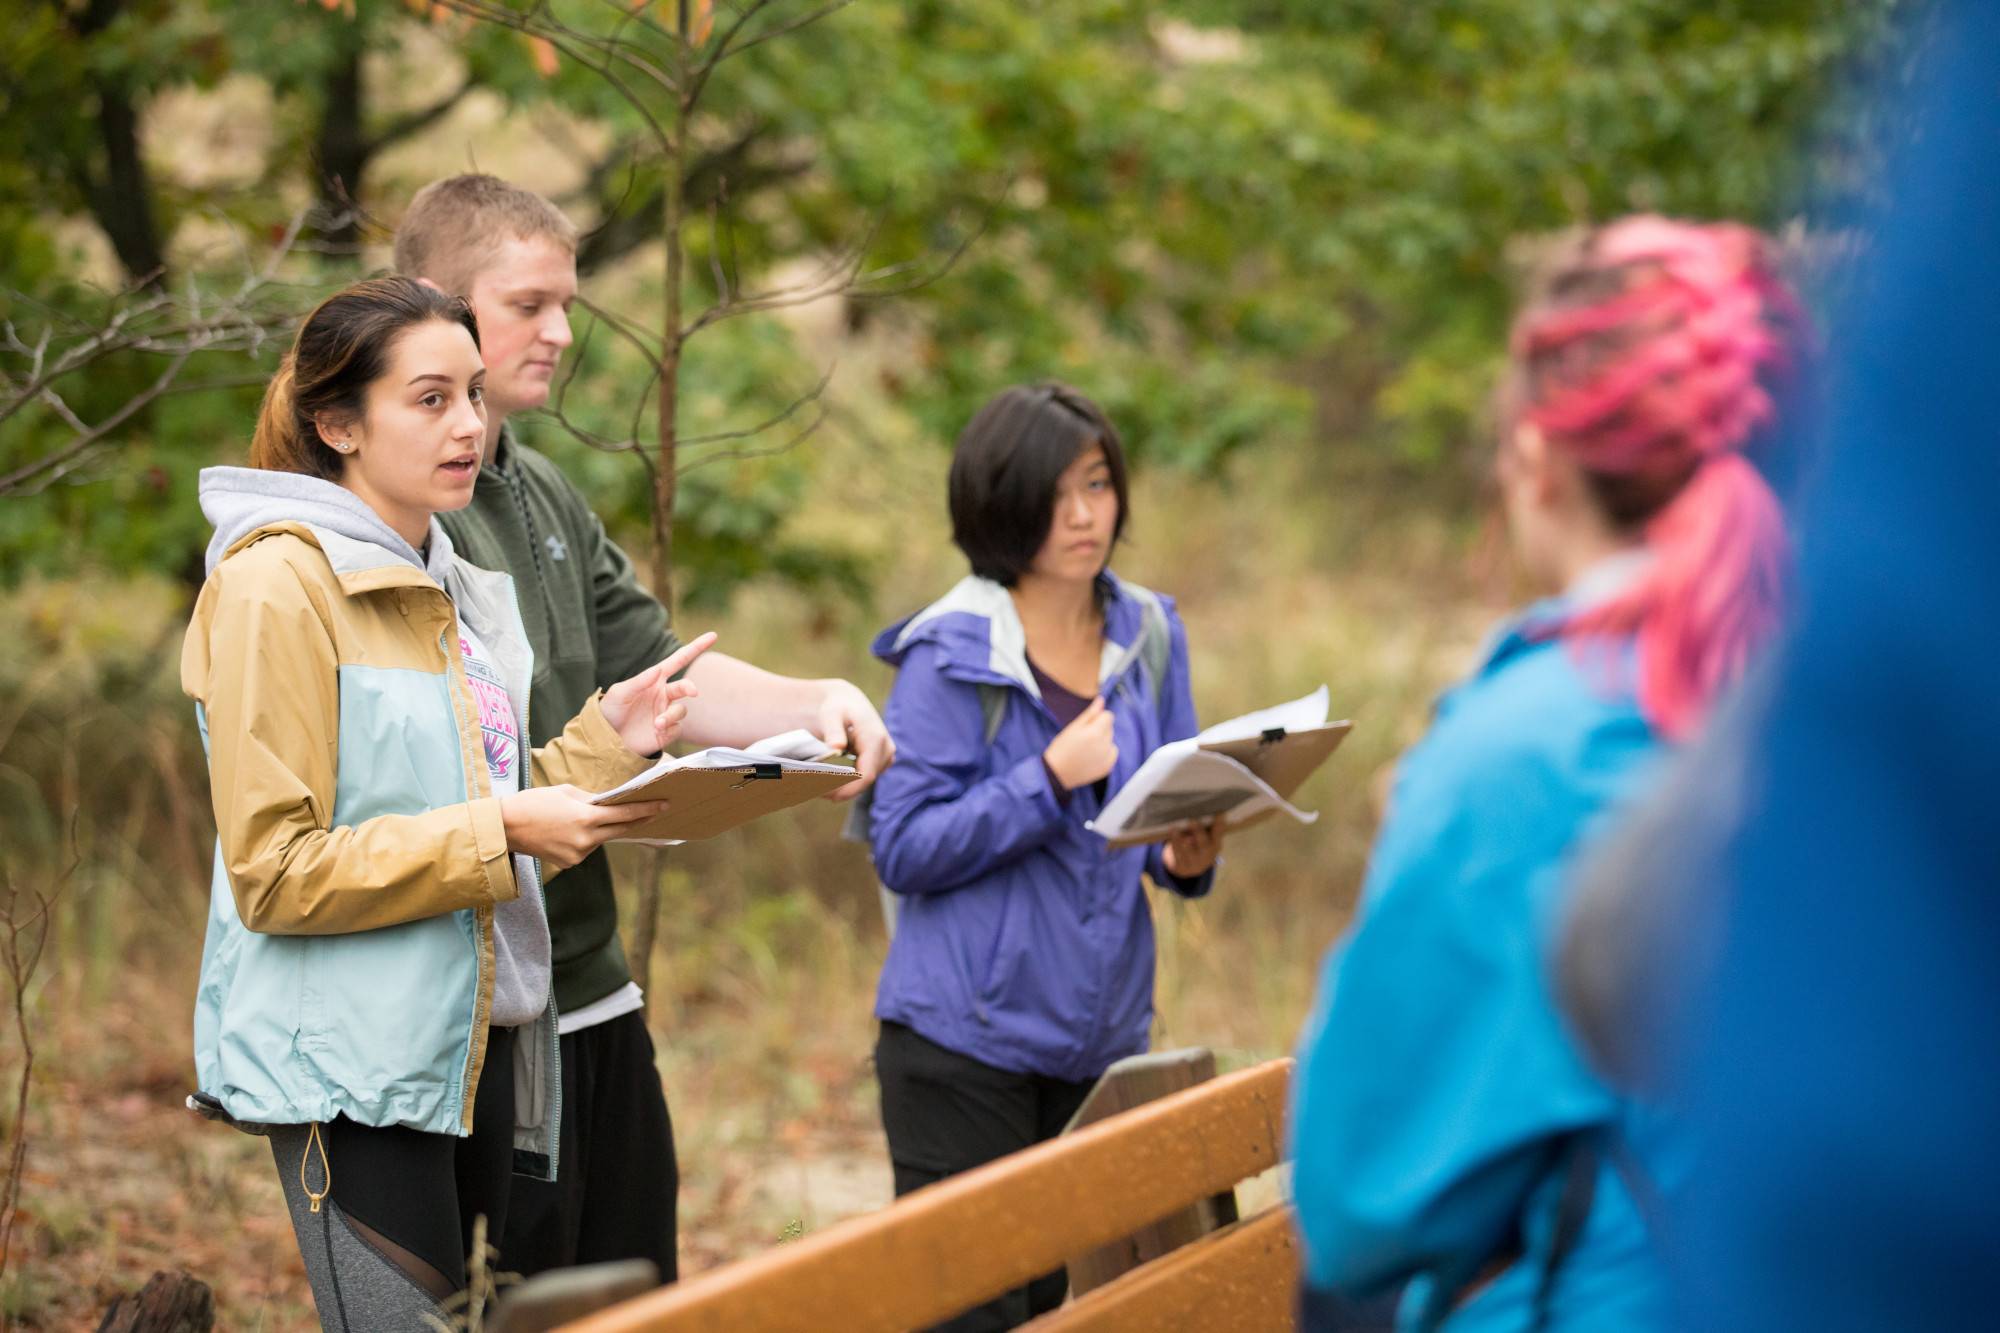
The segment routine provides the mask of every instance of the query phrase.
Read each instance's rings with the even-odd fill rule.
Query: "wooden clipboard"
[[[1271,787],[1281,797],[1288,801],[1310,776],[1331,756],[1354,727],[1350,719],[1295,731],[1273,729],[1258,737],[1204,744],[1198,748],[1236,760]],[[1281,812],[1268,808],[1240,820],[1230,819],[1224,823],[1224,832],[1234,832],[1260,823]],[[1139,838],[1107,840],[1111,847],[1125,847],[1166,841],[1166,834]]]
[[[613,805],[666,799],[671,807],[661,815],[621,834],[621,839],[635,839],[696,841],[710,838],[758,818],[825,795],[855,780],[854,772],[828,773],[788,770],[775,762],[727,768],[688,768],[668,770],[650,782],[604,802]]]

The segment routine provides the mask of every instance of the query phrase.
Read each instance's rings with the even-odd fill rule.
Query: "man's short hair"
[[[541,196],[489,175],[463,174],[432,182],[415,195],[394,236],[394,265],[405,276],[427,278],[452,295],[467,296],[484,260],[506,239],[548,238],[574,254],[578,229],[555,206]]]

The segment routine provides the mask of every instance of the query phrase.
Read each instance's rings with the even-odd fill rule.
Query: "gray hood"
[[[206,572],[212,573],[230,547],[259,528],[283,522],[297,522],[376,549],[398,561],[423,570],[442,587],[453,558],[452,544],[434,515],[430,522],[426,559],[359,497],[336,483],[299,473],[238,467],[211,467],[200,471],[198,496],[204,514],[217,530],[206,551]],[[347,562],[328,552],[338,568]]]

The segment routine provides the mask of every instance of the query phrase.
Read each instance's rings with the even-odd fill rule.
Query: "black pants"
[[[270,1134],[274,1156],[323,1327],[357,1333],[421,1327],[424,1307],[466,1287],[475,1218],[486,1217],[490,1242],[503,1234],[509,1202],[515,1112],[512,1029],[489,1029],[487,1054],[474,1102],[473,1132],[469,1137],[425,1132],[399,1126],[369,1127],[340,1116],[325,1124],[276,1126]]]
[[[656,1065],[654,1048],[641,1013],[633,1012],[560,1038],[562,1098],[559,1171],[556,1183],[516,1178],[502,1252],[506,1269],[527,1275],[571,1265],[636,1258],[654,1261],[664,1283],[676,1279],[678,1174],[670,1119]]]
[[[884,1021],[875,1054],[883,1119],[898,1196],[1054,1137],[1067,1124],[1095,1081],[1074,1082],[1001,1070],[931,1042],[901,1024]],[[1067,1273],[1060,1268],[937,1327],[950,1333],[981,1333],[1012,1328],[1061,1305],[1067,1289]]]

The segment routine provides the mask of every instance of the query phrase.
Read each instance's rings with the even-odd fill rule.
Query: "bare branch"
[[[795,18],[776,23],[746,36],[742,35],[753,17],[768,6],[769,0],[753,0],[739,14],[736,20],[715,45],[710,54],[695,69],[690,79],[686,101],[690,108],[698,101],[710,77],[723,61],[775,39],[809,26],[848,6],[854,0],[833,0]]]
[[[683,341],[714,323],[747,314],[805,305],[846,293],[856,283],[866,251],[882,222],[879,215],[871,224],[862,239],[829,257],[813,276],[801,282],[750,295],[740,295],[707,308],[682,330]]]
[[[739,448],[707,454],[696,460],[682,464],[676,471],[680,476],[698,468],[720,461],[737,461],[776,456],[791,452],[817,431],[828,417],[828,408],[822,403],[818,407],[813,419],[782,444],[766,448]]]
[[[663,352],[655,334],[632,323],[623,317],[580,295],[576,302],[597,319],[602,321],[616,333],[627,340],[648,362],[658,362]]]
[[[191,350],[174,358],[149,387],[137,394],[95,427],[88,428],[55,451],[5,474],[0,474],[0,496],[38,493],[46,484],[28,489],[30,485],[51,472],[57,477],[72,469],[79,457],[164,392],[192,354]]]
[[[41,455],[18,463],[0,478],[0,497],[36,495],[96,458],[113,434],[159,397],[259,382],[263,376],[229,375],[186,384],[176,383],[190,361],[200,353],[258,352],[296,319],[292,285],[278,281],[279,268],[297,244],[307,216],[302,210],[292,220],[269,256],[246,264],[243,276],[217,292],[205,292],[189,277],[178,294],[161,287],[107,296],[108,309],[95,327],[75,311],[56,309],[21,292],[1,292],[11,306],[41,311],[45,322],[32,340],[11,320],[0,326],[0,424],[31,407],[37,407],[67,428],[68,437]],[[93,425],[79,410],[74,391],[60,386],[115,356],[160,359],[163,363],[148,384]],[[10,356],[19,366],[11,374],[3,365]]]
[[[20,1198],[29,1143],[28,1116],[36,1054],[28,1012],[29,994],[51,933],[50,912],[70,887],[81,862],[76,813],[73,808],[68,828],[69,860],[52,890],[32,889],[33,911],[22,914],[24,892],[5,869],[0,869],[0,944],[0,962],[14,1010],[15,1034],[22,1050],[4,1184],[0,1182],[0,1274],[5,1274],[20,1209]]]
[[[365,155],[371,157],[383,149],[431,126],[448,114],[478,86],[475,81],[468,79],[445,97],[423,109],[403,115],[391,121],[369,140]]]
[[[819,402],[829,386],[837,367],[837,362],[830,364],[814,387],[768,419],[752,427],[685,438],[679,441],[679,447],[688,448],[728,441],[750,438],[763,434],[784,423],[806,405]]]
[[[629,42],[610,40],[578,29],[553,17],[542,0],[523,13],[493,0],[436,0],[446,10],[548,41],[564,56],[602,76],[644,120],[661,143],[668,142],[668,134],[648,105],[611,66],[614,59],[651,79],[672,95],[680,94],[679,80],[639,54]]]

